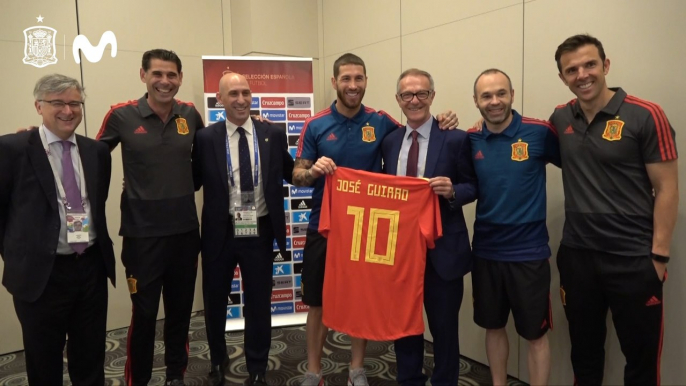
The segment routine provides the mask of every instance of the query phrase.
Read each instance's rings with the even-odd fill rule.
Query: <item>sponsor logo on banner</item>
[[[286,240],[286,249],[291,249],[291,238],[287,237]],[[273,240],[273,250],[275,251],[279,250],[279,247],[276,241],[277,240]]]
[[[286,224],[288,224],[292,221],[291,220],[290,212],[286,212],[285,215],[285,220]]]
[[[290,275],[292,274],[292,269],[291,264],[274,264],[273,267],[273,276],[277,276]]]
[[[209,109],[209,121],[215,123],[213,122],[225,121],[226,117],[225,116],[225,110],[223,109]]]
[[[275,277],[272,279],[273,283],[272,282],[272,287],[276,289],[281,288],[292,288],[293,286],[293,280],[292,276],[286,276],[282,277]]]
[[[296,289],[295,292],[295,299],[302,299],[302,290],[300,289]]]
[[[297,147],[299,143],[299,139],[300,137],[296,135],[289,135],[288,138],[288,145],[290,146]]]
[[[294,186],[290,188],[290,193],[291,197],[311,197],[314,189],[313,187],[294,187]]]
[[[290,108],[311,108],[311,99],[308,97],[288,97],[287,100],[287,107]]]
[[[276,290],[272,291],[272,293],[271,302],[279,302],[293,300],[294,296],[293,290],[291,289],[285,289],[281,290]]]
[[[288,110],[288,120],[291,121],[304,121],[309,118],[310,118],[311,114],[310,110]]]
[[[291,301],[291,303],[282,303],[272,304],[271,309],[271,315],[280,314],[293,313],[294,311],[294,305]]]
[[[231,292],[239,292],[240,290],[240,281],[236,280],[233,280],[231,284]]]
[[[293,240],[293,247],[299,249],[304,248],[306,241],[306,237],[294,237]]]
[[[289,152],[292,158],[295,159],[297,154],[297,148],[293,147],[289,147]]]
[[[285,106],[285,99],[282,97],[262,97],[261,102],[261,107],[264,108],[284,108]]]
[[[251,104],[251,109],[258,109],[260,106],[260,101],[259,97],[252,97]],[[252,112],[251,113],[252,115]]]
[[[303,261],[303,250],[301,249],[299,250],[293,250],[292,253],[292,257],[293,261]]]
[[[224,108],[224,105],[215,97],[207,97],[207,105],[209,109],[216,108]]]
[[[291,252],[287,251],[284,253],[278,251],[274,251],[273,254],[273,262],[275,263],[286,262],[291,261]]]
[[[309,222],[310,215],[310,211],[301,211],[303,212],[297,211],[299,212],[293,212],[293,219],[295,223],[302,223]]]
[[[241,298],[239,293],[234,293],[236,294],[231,294],[229,295],[227,304],[232,305],[237,305],[241,304]]]
[[[284,200],[284,210],[287,211],[289,210],[289,207],[288,200]]]
[[[300,301],[295,303],[295,312],[300,313],[309,311],[309,306],[304,304],[304,303]]]
[[[294,209],[304,210],[305,209],[311,209],[312,207],[312,200],[310,199],[292,199],[291,202],[291,207]]]
[[[293,273],[296,274],[301,274],[302,270],[302,263],[296,263],[294,264],[293,265]],[[296,282],[298,282],[298,280],[300,277],[301,276],[297,276]]]
[[[227,308],[227,312],[226,319],[236,319],[241,317],[240,312],[240,306],[228,306]]]
[[[303,224],[299,224],[301,225],[293,225],[292,228],[291,235],[294,236],[305,236],[307,232],[308,226]]]
[[[290,236],[291,234],[291,225],[286,225],[286,236]]]
[[[262,110],[261,114],[263,118],[273,121],[286,121],[286,111],[284,110]]]
[[[301,286],[301,277],[302,276],[299,275],[295,276],[295,286],[296,288],[300,288]]]
[[[303,123],[292,122],[287,125],[288,134],[300,134],[304,125],[304,123]]]
[[[240,278],[240,268],[238,267],[237,266],[234,270],[234,278]]]

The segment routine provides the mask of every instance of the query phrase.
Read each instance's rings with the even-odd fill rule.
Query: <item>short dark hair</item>
[[[603,66],[605,61],[606,57],[602,43],[596,38],[588,34],[579,34],[567,38],[563,43],[559,45],[555,53],[555,60],[557,64],[558,70],[561,74],[562,71],[561,66],[561,56],[566,53],[575,51],[583,46],[591,44],[597,47]]]
[[[181,73],[182,69],[181,61],[177,54],[173,51],[164,49],[154,49],[144,52],[142,59],[142,66],[143,70],[147,72],[150,67],[150,63],[152,59],[159,59],[165,61],[173,62],[176,64],[178,73]]]
[[[510,90],[511,92],[512,90],[512,83],[510,77],[503,71],[499,69],[495,68],[492,68],[485,70],[477,76],[477,77],[474,82],[473,91],[475,97],[477,93],[476,90],[476,86],[479,79],[483,76],[489,74],[494,74],[499,73],[504,75],[507,79],[509,84]]]
[[[341,66],[350,64],[362,66],[364,74],[366,75],[366,67],[364,61],[358,56],[351,53],[346,53],[341,56],[334,62],[333,69],[334,78],[338,79],[337,78],[339,74]]]

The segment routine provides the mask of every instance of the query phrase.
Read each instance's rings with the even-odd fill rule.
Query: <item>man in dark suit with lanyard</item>
[[[227,120],[207,127],[196,134],[194,167],[196,172],[196,189],[203,185],[202,244],[203,292],[207,335],[212,365],[210,376],[210,385],[223,385],[228,359],[225,336],[227,298],[236,265],[240,265],[244,288],[245,348],[247,368],[250,375],[247,384],[264,384],[271,338],[271,318],[272,258],[273,240],[276,239],[280,249],[285,252],[286,234],[282,187],[282,180],[291,181],[294,162],[287,150],[288,145],[285,132],[277,127],[250,118],[251,91],[245,77],[236,73],[228,73],[221,78],[217,98],[225,107]]]
[[[476,179],[471,158],[471,148],[467,134],[461,130],[444,131],[439,129],[437,121],[431,116],[430,109],[435,94],[433,79],[429,73],[415,68],[402,73],[399,78],[396,98],[407,119],[406,129],[394,131],[385,137],[382,146],[385,173],[390,174],[426,177],[439,199],[444,236],[436,241],[436,247],[427,252],[424,286],[424,302],[430,330],[434,340],[435,365],[431,381],[432,385],[457,385],[459,376],[459,351],[458,316],[463,294],[463,277],[471,268],[471,252],[468,233],[461,206],[476,200]],[[398,371],[397,380],[400,385],[424,385],[427,377],[422,373],[424,348],[424,339],[421,334],[395,340],[395,347]]]
[[[83,89],[77,80],[57,74],[41,77],[34,88],[35,108],[44,121],[39,129],[0,137],[0,254],[4,260],[3,284],[12,295],[16,312],[22,328],[28,379],[30,385],[51,385],[63,383],[63,350],[68,335],[67,350],[68,368],[72,383],[80,385],[104,385],[104,365],[108,295],[107,276],[114,283],[115,277],[113,248],[106,224],[105,208],[111,173],[111,159],[107,145],[74,133],[83,117]]]

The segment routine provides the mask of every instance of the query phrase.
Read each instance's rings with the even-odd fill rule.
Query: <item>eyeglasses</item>
[[[44,102],[48,103],[53,107],[59,110],[63,109],[67,104],[71,108],[69,109],[76,111],[81,110],[84,104],[84,102],[76,101],[70,102],[66,102],[59,100],[37,100],[40,102]]]
[[[411,101],[415,96],[416,96],[418,100],[426,100],[432,94],[433,90],[422,90],[415,93],[407,92],[398,94],[401,100],[407,102]]]

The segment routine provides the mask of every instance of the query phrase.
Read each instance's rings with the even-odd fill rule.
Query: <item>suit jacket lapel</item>
[[[398,170],[397,170],[401,147],[403,141],[405,137],[405,129],[406,128],[402,127],[397,129],[403,133],[398,136],[398,140],[393,142],[390,150],[389,157],[389,161],[390,161],[386,167],[387,173],[393,175],[398,175]]]
[[[222,178],[224,188],[228,199],[229,195],[228,168],[226,154],[226,145],[227,135],[226,126],[223,122],[222,124],[217,124],[214,128],[213,138],[212,142],[218,169],[226,177]]]
[[[424,177],[433,177],[434,175],[440,152],[445,141],[445,132],[438,128],[438,124],[436,120],[432,118],[433,122],[431,129],[428,146],[426,158]]]
[[[86,189],[91,208],[94,208],[97,202],[97,182],[98,160],[96,150],[92,145],[77,135],[76,138],[78,148],[81,160],[82,168],[86,185]]]
[[[270,153],[270,144],[268,141],[268,133],[266,129],[262,127],[257,125],[253,119],[253,124],[257,137],[258,146],[259,150],[259,157],[260,173],[262,173],[263,188],[266,192],[268,182],[270,179],[266,177],[269,171]]]
[[[57,210],[57,195],[54,175],[44,148],[40,139],[39,130],[35,129],[31,132],[29,139],[29,145],[28,155],[37,177],[44,190],[50,204],[54,210]]]

